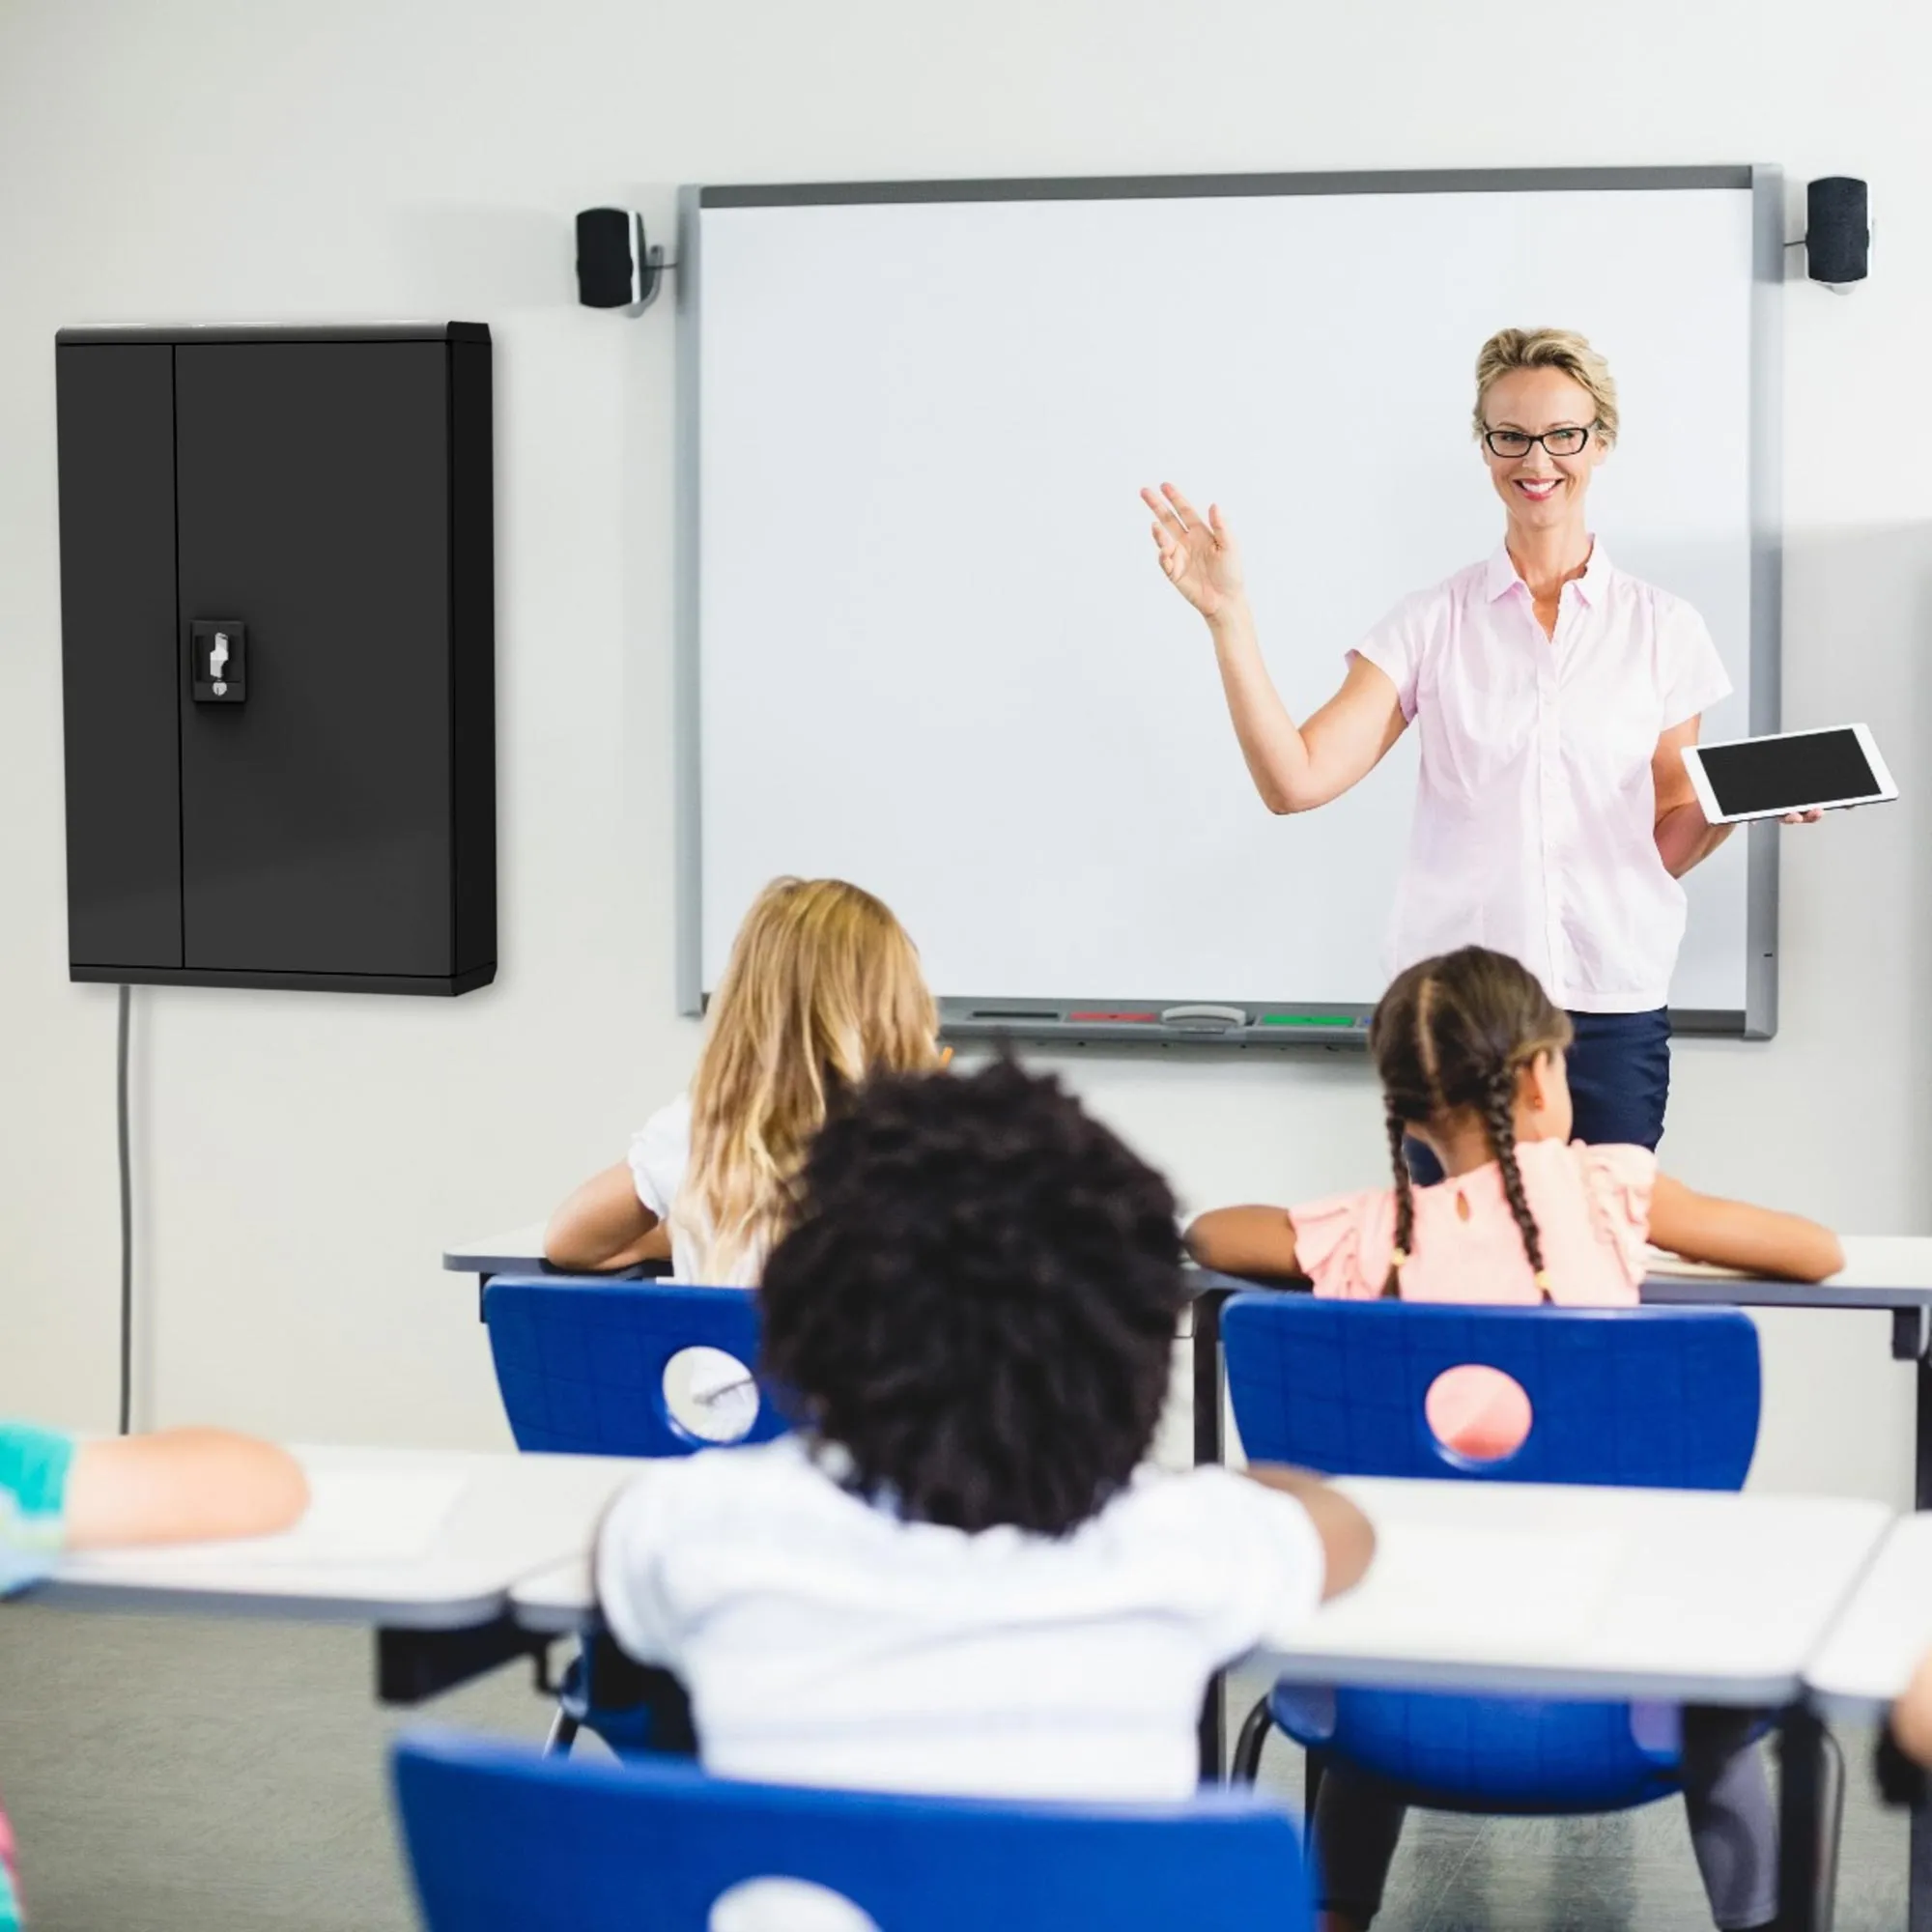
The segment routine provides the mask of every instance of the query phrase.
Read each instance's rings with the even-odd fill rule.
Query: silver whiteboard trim
[[[1122,176],[701,186],[697,204],[703,210],[859,204],[1179,198],[1256,196],[1615,190],[1740,189],[1753,187],[1757,170],[1747,164],[1670,167],[1348,171],[1179,176]]]
[[[701,214],[720,210],[872,204],[1471,192],[1747,190],[1752,194],[1754,280],[1751,316],[1750,589],[1750,732],[1755,735],[1780,728],[1782,531],[1782,283],[1786,266],[1783,171],[1769,164],[1667,167],[1411,170],[683,186],[680,190],[676,431],[677,587],[674,657],[676,990],[679,1012],[696,1017],[704,1011],[701,923],[699,505],[702,459],[699,386]],[[943,1037],[957,1042],[1271,1046],[1361,1044],[1361,1035],[1260,1025],[1220,1034],[1165,1026],[1082,1024],[1064,1017],[1075,1008],[1137,1005],[1122,999],[1012,1001],[1015,1018],[987,1024],[975,1011],[1003,1003],[949,996],[940,1001]],[[1672,1009],[1671,1027],[1676,1034],[1770,1039],[1777,1025],[1778,845],[1776,825],[1747,827],[1746,1007],[1739,1009]],[[1301,1009],[1257,1004],[1256,1013]]]
[[[943,996],[938,1002],[943,1041],[959,1047],[1206,1047],[1267,1052],[1311,1047],[1346,1052],[1365,1051],[1373,1007],[1362,1004],[1254,1002],[1228,1002],[1245,1015],[1245,1024],[1208,1025],[1168,1021],[1164,1013],[1178,1007],[1200,1009],[1201,1002],[1110,997],[1080,1000]],[[1742,1009],[1672,1009],[1669,1017],[1673,1037],[1747,1037],[1747,1014]],[[1137,1010],[1149,1018],[1113,1017]]]
[[[675,572],[672,706],[673,720],[675,993],[679,1013],[696,1017],[703,1014],[702,963],[700,672],[700,502],[701,460],[699,189],[689,186],[680,189],[676,327],[676,391],[674,415]]]
[[[1751,372],[1749,487],[1751,533],[1749,734],[1755,736],[1781,730],[1782,531],[1782,424],[1784,281],[1787,270],[1784,180],[1780,168],[1762,164],[1751,169],[1754,270],[1750,327]],[[1776,823],[1759,823],[1747,829],[1747,958],[1745,1037],[1755,1040],[1775,1037],[1778,1022],[1779,831]]]

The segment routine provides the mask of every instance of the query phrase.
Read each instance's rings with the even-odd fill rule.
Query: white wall
[[[629,199],[668,225],[676,183],[951,175],[1776,160],[1794,179],[1841,170],[1870,177],[1882,224],[1875,278],[1853,298],[1788,292],[1786,720],[1873,720],[1909,801],[1792,838],[1784,865],[1783,1034],[1770,1046],[1680,1046],[1668,1160],[1695,1183],[1760,1195],[1877,1233],[1932,1229],[1932,887],[1924,880],[1932,734],[1932,472],[1922,368],[1932,299],[1932,165],[1921,96],[1932,36],[1921,10],[1844,0],[1829,20],[1793,1],[1531,12],[1488,0],[1350,8],[1270,1],[985,0],[948,9],[883,0],[654,6],[643,0],[339,0],[329,5],[0,0],[0,1406],[98,1427],[112,1418],[116,1284],[111,1092],[113,991],[66,983],[51,336],[77,320],[482,318],[497,339],[502,970],[496,987],[454,1003],[181,991],[137,995],[144,1412],[156,1421],[206,1415],[294,1436],[490,1443],[503,1435],[469,1284],[438,1272],[439,1244],[538,1214],[687,1072],[696,1033],[671,1012],[669,907],[670,316],[629,322],[573,306],[568,216],[582,204]],[[1376,1179],[1381,1140],[1364,1067],[1348,1060],[1069,1059],[1077,1084],[1198,1202],[1307,1193]],[[1768,1482],[1904,1496],[1910,1441],[1909,1372],[1888,1361],[1883,1317],[1768,1322],[1772,1400],[1759,1473]]]

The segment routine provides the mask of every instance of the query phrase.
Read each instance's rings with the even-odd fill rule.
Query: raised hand
[[[1217,506],[1211,503],[1205,519],[1172,483],[1140,492],[1144,501],[1154,513],[1152,531],[1163,572],[1179,591],[1204,616],[1212,619],[1243,591],[1238,549]]]

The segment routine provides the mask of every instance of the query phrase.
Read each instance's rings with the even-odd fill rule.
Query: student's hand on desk
[[[1217,506],[1211,503],[1205,519],[1173,484],[1163,484],[1158,492],[1147,487],[1140,492],[1144,502],[1155,513],[1152,532],[1163,572],[1184,598],[1203,615],[1210,619],[1242,595],[1243,583],[1238,549]]]

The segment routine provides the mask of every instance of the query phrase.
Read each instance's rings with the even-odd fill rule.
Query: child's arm
[[[297,1520],[308,1506],[308,1486],[300,1466],[284,1448],[214,1428],[185,1428],[132,1437],[86,1441],[77,1448],[66,1490],[66,1543],[71,1548],[254,1536],[281,1530]]]
[[[1821,1281],[1844,1267],[1844,1256],[1837,1236],[1831,1230],[1803,1217],[1695,1193],[1661,1173],[1656,1179],[1650,1207],[1650,1236],[1657,1244],[1688,1259],[1804,1281]]]
[[[1236,1275],[1292,1276],[1298,1274],[1295,1229],[1288,1211],[1278,1207],[1241,1206],[1208,1211],[1195,1219],[1183,1236],[1188,1251],[1202,1266]]]
[[[1323,1601],[1353,1587],[1365,1574],[1375,1550],[1376,1538],[1372,1523],[1360,1508],[1321,1479],[1306,1471],[1276,1464],[1250,1464],[1242,1473],[1255,1482],[1296,1498],[1311,1519],[1323,1548],[1324,1569]]]
[[[545,1258],[554,1266],[574,1271],[600,1270],[629,1266],[647,1260],[667,1260],[670,1258],[669,1231],[640,1200],[629,1163],[618,1162],[580,1186],[554,1214],[545,1233]]]
[[[1908,1757],[1920,1766],[1932,1766],[1932,1655],[1920,1662],[1908,1687],[1892,1706],[1889,1722],[1890,1734]]]

